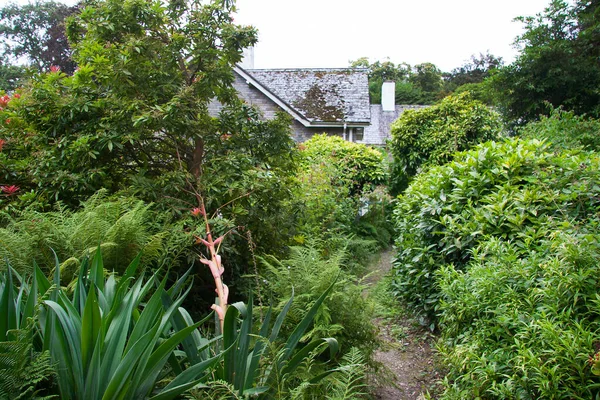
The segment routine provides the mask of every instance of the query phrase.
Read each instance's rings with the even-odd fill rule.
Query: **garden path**
[[[375,361],[383,364],[384,370],[371,377],[371,384],[374,388],[374,398],[381,400],[412,400],[425,399],[424,395],[428,390],[433,396],[437,385],[442,377],[441,373],[435,368],[433,344],[436,337],[425,329],[407,313],[398,312],[384,313],[378,312],[374,322],[378,328],[381,345],[374,355]],[[372,265],[370,274],[366,279],[366,284],[369,292],[375,291],[377,285],[386,274],[390,271],[393,257],[393,250],[387,250],[382,253],[378,262]]]

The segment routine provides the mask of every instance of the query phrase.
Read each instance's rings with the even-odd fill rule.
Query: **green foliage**
[[[336,374],[332,375],[330,386],[327,391],[326,399],[331,400],[346,400],[367,398],[366,371],[367,366],[363,355],[359,349],[352,347],[341,360],[341,364]]]
[[[599,23],[598,14],[600,7],[597,2],[582,0],[571,2],[560,0],[553,0],[543,12],[533,17],[521,17],[520,21],[525,24],[525,33],[517,38],[516,42],[522,50],[514,63],[498,70],[492,79],[492,85],[497,97],[500,109],[508,121],[515,125],[520,125],[537,119],[539,115],[548,115],[554,107],[561,107],[578,115],[585,114],[595,117],[600,116],[600,95],[597,88],[600,84],[600,66],[597,61],[598,57]]]
[[[1,49],[5,60],[9,60],[15,63],[25,61],[37,70],[47,70],[52,66],[58,67],[66,73],[71,74],[75,68],[75,64],[70,58],[70,51],[65,34],[64,19],[77,11],[77,7],[70,7],[64,4],[51,1],[41,1],[37,0],[23,5],[9,4],[0,9],[0,35],[3,39]],[[7,87],[0,87],[6,90],[12,89]]]
[[[546,147],[538,141],[524,141],[512,139],[502,143],[490,142],[479,145],[476,149],[461,154],[451,163],[433,168],[417,177],[399,200],[395,211],[396,227],[399,234],[396,243],[398,254],[394,264],[396,294],[409,304],[433,319],[436,315],[440,297],[440,291],[435,275],[436,271],[452,264],[456,270],[464,270],[480,242],[490,236],[520,243],[543,240],[545,234],[540,228],[552,220],[567,221],[583,224],[595,214],[598,206],[600,158],[593,154],[577,153],[554,154],[547,151]]]
[[[233,21],[234,2],[211,1],[165,2],[149,0],[87,2],[79,14],[67,20],[67,31],[78,68],[72,75],[57,71],[36,75],[0,112],[0,136],[3,146],[0,156],[0,185],[18,187],[15,194],[0,196],[0,207],[10,213],[32,204],[46,210],[59,200],[68,208],[75,208],[100,189],[132,195],[171,213],[177,218],[187,214],[196,201],[191,192],[202,192],[208,213],[215,218],[216,232],[220,234],[232,230],[239,235],[223,249],[233,274],[240,277],[251,263],[246,236],[250,231],[259,251],[281,253],[292,234],[293,218],[286,213],[296,170],[295,146],[290,134],[290,119],[281,115],[273,120],[263,120],[257,110],[241,103],[231,85],[234,79],[232,67],[242,59],[242,49],[257,41],[254,28],[235,25]],[[218,118],[209,114],[208,106],[216,98],[223,106]]]
[[[539,121],[530,123],[524,126],[519,132],[519,136],[526,139],[546,139],[549,143],[549,148],[559,152],[565,150],[580,148],[589,151],[600,151],[600,120],[575,115],[572,111],[565,111],[561,109],[555,109],[550,116],[542,116]]]
[[[406,188],[413,177],[423,169],[432,165],[439,165],[451,160],[455,152],[466,150],[480,142],[499,138],[501,131],[501,125],[498,115],[480,102],[472,99],[467,93],[456,96],[449,96],[436,105],[420,110],[406,110],[399,119],[392,124],[391,131],[392,138],[391,149],[394,159],[391,175],[391,193],[400,193]]]
[[[248,304],[236,303],[230,306],[225,317],[223,334],[210,339],[202,337],[197,328],[211,317],[194,324],[187,310],[180,307],[193,284],[185,285],[191,269],[166,289],[167,276],[159,281],[157,271],[146,281],[143,275],[135,279],[141,256],[136,257],[118,280],[114,274],[105,278],[103,260],[99,246],[93,259],[85,258],[81,264],[77,280],[72,290],[61,288],[58,259],[52,285],[36,265],[31,282],[26,282],[13,270],[0,276],[0,340],[12,339],[24,321],[35,321],[38,330],[27,335],[28,352],[38,336],[43,350],[49,352],[57,368],[57,380],[62,398],[133,398],[172,399],[191,388],[208,388],[208,381],[219,380],[225,382],[242,396],[257,395],[261,398],[284,398],[296,376],[296,369],[329,348],[333,358],[339,346],[334,338],[315,339],[306,344],[300,344],[323,302],[334,286],[335,279],[313,303],[308,311],[290,333],[280,334],[280,330],[292,305],[293,295],[272,323],[272,310],[268,311],[260,327],[254,332],[252,295]],[[22,347],[9,345],[7,357],[0,357],[0,361],[12,362]],[[310,377],[310,383],[314,385],[332,372],[319,373]],[[42,380],[43,376],[31,375],[28,388]],[[7,375],[7,386],[20,383]],[[40,315],[33,315],[41,299],[42,309]],[[40,359],[39,371],[46,373],[42,366]]]
[[[540,228],[541,240],[525,231],[516,239],[492,238],[480,244],[464,273],[451,266],[444,267],[438,273],[440,289],[443,297],[439,311],[443,335],[440,345],[441,354],[450,369],[441,399],[483,398],[492,399],[520,398],[524,399],[595,398],[600,392],[598,378],[593,375],[588,360],[595,352],[600,330],[600,315],[598,311],[598,297],[600,249],[600,237],[597,233],[598,220],[592,224],[573,226],[566,222],[558,224],[549,223]]]
[[[370,185],[375,186],[384,182],[386,178],[386,174],[384,162],[384,156],[380,151],[364,145],[347,141],[338,136],[331,136],[324,134],[319,135],[315,135],[309,140],[303,143],[302,158],[301,162],[304,168],[309,169],[316,164],[323,163],[327,163],[336,167],[342,183],[346,180],[351,182],[353,193],[361,192],[366,189],[365,186]]]
[[[21,82],[25,78],[26,74],[26,68],[19,66],[12,65],[5,63],[0,63],[0,91],[13,91],[20,86]]]
[[[31,324],[18,331],[14,331],[14,340],[6,341],[0,341],[0,398],[10,400],[20,400],[33,399],[38,400],[55,398],[58,396],[44,396],[42,388],[56,375],[48,351],[41,353],[35,351],[31,342],[31,338],[33,327]]]
[[[172,399],[208,377],[207,370],[217,363],[221,355],[197,360],[195,364],[183,372],[175,373],[176,377],[164,387],[156,387],[167,361],[171,359],[173,350],[191,335],[202,322],[178,330],[173,322],[177,315],[180,319],[185,312],[179,308],[189,289],[182,293],[183,280],[179,280],[169,289],[165,290],[166,278],[159,283],[155,272],[151,279],[144,281],[143,276],[134,279],[141,257],[136,258],[127,268],[123,277],[118,280],[112,275],[104,277],[101,253],[99,248],[92,260],[86,259],[82,262],[78,279],[71,297],[60,286],[60,273],[54,273],[54,286],[50,290],[49,299],[44,301],[44,314],[39,320],[44,350],[48,350],[57,366],[58,382],[62,398],[79,399],[121,398],[142,399],[154,394],[153,399]],[[36,271],[33,279],[39,279],[38,288],[50,288],[50,283]],[[33,290],[30,296],[38,294]]]
[[[103,249],[106,270],[122,272],[123,265],[129,264],[143,247],[145,249],[144,262],[155,263],[163,257],[169,257],[168,251],[183,247],[170,245],[177,236],[184,236],[182,231],[178,234],[176,229],[171,229],[168,238],[165,231],[168,227],[160,226],[160,220],[166,223],[166,218],[159,213],[152,211],[150,206],[136,199],[123,197],[107,198],[105,192],[100,192],[81,205],[78,212],[70,211],[59,204],[56,211],[48,212],[40,212],[29,209],[22,210],[15,218],[5,215],[5,225],[0,230],[0,257],[9,261],[16,270],[22,273],[31,272],[31,265],[34,260],[46,271],[50,271],[54,266],[54,251],[60,259],[65,260],[61,265],[61,278],[68,283],[77,272],[82,259],[95,251],[97,245]]]
[[[478,58],[472,54],[470,61],[458,68],[456,68],[444,76],[446,90],[454,91],[461,86],[479,84],[489,77],[491,73],[503,65],[502,57],[496,57],[488,52],[485,54],[480,53]]]
[[[294,192],[295,202],[293,206],[297,213],[298,234],[295,240],[302,245],[308,238],[318,237],[322,240],[331,240],[329,246],[333,251],[347,246],[333,243],[342,238],[348,242],[350,252],[354,254],[353,249],[353,240],[347,236],[359,234],[356,239],[360,240],[362,233],[368,233],[364,237],[371,239],[377,234],[368,231],[367,223],[378,224],[382,219],[379,214],[374,212],[371,219],[359,225],[359,211],[368,201],[370,209],[378,209],[388,199],[374,186],[383,182],[387,175],[387,167],[383,153],[365,145],[348,142],[338,137],[323,135],[315,135],[312,139],[301,145],[301,166],[298,176],[299,184]]]
[[[443,96],[442,85],[442,73],[433,63],[424,63],[412,66],[406,63],[395,64],[389,61],[382,62],[378,61],[370,63],[367,57],[363,57],[351,62],[351,67],[358,68],[366,68],[369,72],[369,92],[371,104],[381,104],[382,83],[386,81],[394,81],[396,84],[396,104],[432,104],[437,100]]]
[[[289,259],[279,260],[272,256],[261,258],[264,268],[265,288],[261,288],[262,292],[270,292],[280,303],[277,308],[281,309],[291,297],[295,295],[295,301],[289,313],[289,319],[282,329],[284,333],[291,331],[303,317],[305,312],[331,283],[335,282],[330,294],[316,314],[313,327],[304,336],[306,340],[326,336],[335,336],[343,348],[358,347],[369,359],[375,347],[376,335],[375,329],[371,321],[373,313],[373,305],[363,297],[363,287],[358,281],[356,277],[343,268],[346,263],[346,254],[342,249],[324,256],[322,250],[314,243],[302,247],[292,246]]]

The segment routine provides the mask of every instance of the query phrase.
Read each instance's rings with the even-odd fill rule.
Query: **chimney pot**
[[[254,46],[249,47],[243,50],[243,57],[241,63],[241,67],[244,69],[254,69]]]
[[[382,89],[382,95],[381,99],[382,107],[383,111],[395,111],[395,82],[391,81],[383,82]]]

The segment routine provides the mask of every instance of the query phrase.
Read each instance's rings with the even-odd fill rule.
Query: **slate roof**
[[[370,120],[369,92],[367,71],[363,69],[356,69],[344,68],[342,69],[254,69],[245,71],[265,88],[312,124],[326,123],[330,124],[355,123],[363,123],[368,124]]]

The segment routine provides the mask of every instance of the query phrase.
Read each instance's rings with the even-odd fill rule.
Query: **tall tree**
[[[389,60],[383,62],[377,61],[370,63],[367,57],[363,57],[349,63],[352,68],[365,68],[369,70],[369,91],[372,104],[381,104],[381,91],[382,83],[386,81],[394,81],[396,84],[396,104],[430,104],[439,98],[442,74],[440,70],[433,64],[429,63],[425,63],[412,67],[406,63],[401,63],[395,64]]]
[[[480,83],[489,76],[491,72],[502,66],[503,62],[501,57],[497,57],[487,52],[486,54],[480,53],[478,57],[472,54],[470,61],[457,68],[453,69],[450,73],[444,74],[445,83],[448,89],[453,91],[458,87],[462,85]]]
[[[561,107],[579,114],[600,115],[600,63],[598,57],[600,38],[600,21],[597,17],[600,12],[600,3],[596,0],[579,0],[572,5],[562,0],[554,0],[543,12],[533,17],[522,17],[518,19],[525,24],[525,33],[516,39],[516,43],[521,49],[520,54],[514,63],[501,69],[493,76],[492,84],[498,96],[499,105],[506,118],[518,125],[535,119],[542,114],[548,114],[552,107]]]
[[[243,49],[257,41],[255,28],[234,24],[232,16],[235,6],[232,1],[180,0],[88,0],[81,12],[67,20],[67,33],[78,68],[71,76],[56,69],[36,75],[13,97],[0,98],[0,185],[13,189],[0,197],[0,204],[31,200],[47,205],[57,200],[74,207],[102,187],[110,193],[125,191],[178,213],[189,213],[190,204],[198,201],[190,192],[192,186],[204,195],[207,213],[220,215],[214,222],[215,233],[222,233],[240,226],[250,229],[260,251],[278,252],[287,239],[286,233],[293,225],[282,211],[291,194],[289,183],[295,171],[294,145],[289,128],[291,121],[283,117],[264,122],[257,111],[240,102],[233,87],[233,66],[241,60]],[[240,269],[251,265],[248,256],[248,243],[238,235],[225,246],[238,246],[226,253]],[[214,98],[224,106],[218,117],[208,111]]]
[[[48,70],[52,66],[57,66],[63,71],[70,74],[75,70],[75,64],[71,59],[71,54],[65,33],[64,21],[66,17],[76,12],[77,7],[70,7],[60,3],[38,0],[25,5],[9,4],[0,10],[0,35],[3,39],[1,46],[5,61],[8,60],[13,64],[24,62],[38,70]]]

